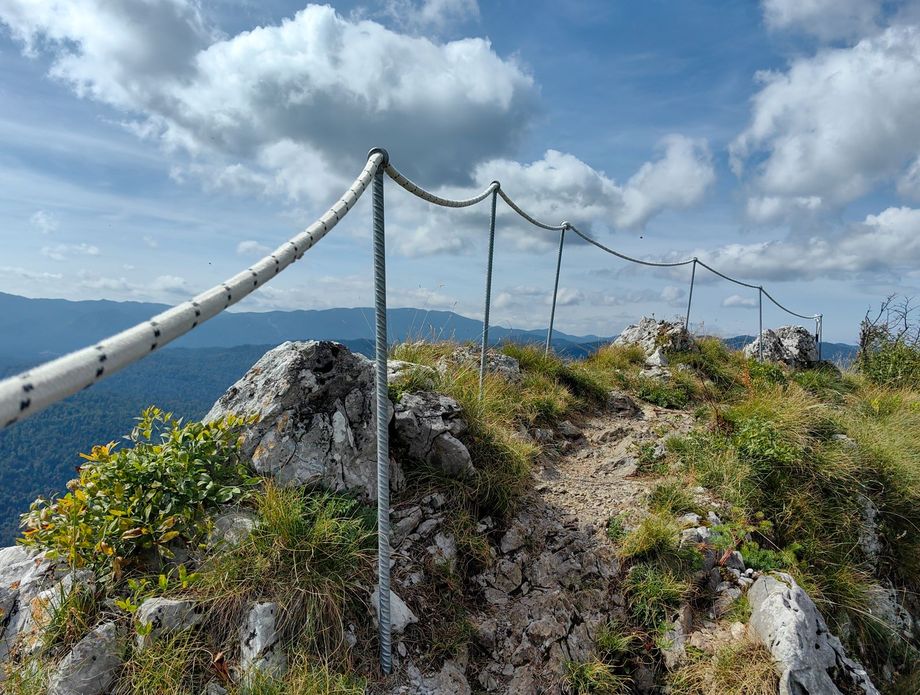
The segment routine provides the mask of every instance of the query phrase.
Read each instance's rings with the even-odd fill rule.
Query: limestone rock
[[[21,546],[14,546],[0,549],[0,664],[6,661],[20,639],[31,633],[35,628],[32,610],[32,603],[53,581],[53,564],[45,558],[44,554],[36,553]],[[0,668],[0,682],[3,678],[3,670]]]
[[[330,490],[358,490],[371,499],[376,499],[376,407],[374,369],[370,360],[352,352],[338,342],[285,342],[268,352],[215,403],[205,420],[212,421],[231,413],[242,415],[257,413],[259,421],[243,429],[242,450],[256,472],[273,477],[282,485],[318,484]],[[390,474],[394,489],[398,488],[401,478],[397,470]]]
[[[136,620],[139,625],[150,626],[149,632],[144,635],[138,634],[136,639],[138,647],[142,648],[148,645],[154,639],[192,628],[199,624],[202,618],[201,607],[193,600],[174,600],[157,597],[145,600],[136,611]]]
[[[279,606],[271,601],[254,604],[240,629],[240,665],[244,681],[251,679],[254,672],[259,671],[268,675],[279,676],[287,671],[287,658],[282,648],[279,620]]]
[[[621,417],[632,418],[640,416],[642,413],[640,406],[626,393],[619,391],[610,391],[607,400],[607,406],[610,411]]]
[[[75,645],[59,664],[49,679],[47,695],[101,695],[108,692],[117,675],[121,665],[121,646],[119,635],[114,621],[99,625]]]
[[[763,357],[765,361],[782,362],[795,369],[807,368],[815,365],[818,360],[818,350],[815,338],[808,330],[800,326],[784,326],[775,330],[767,329],[763,331],[762,342],[760,336],[744,348],[744,354],[749,357],[758,357],[760,353],[760,344],[763,343]]]
[[[840,641],[830,633],[824,619],[806,592],[787,574],[763,575],[749,588],[748,597],[753,611],[748,625],[752,635],[771,651],[780,677],[780,695],[800,695],[804,693],[820,693],[830,695],[857,692],[873,695],[879,694],[862,666],[847,657]]]
[[[693,349],[694,342],[692,337],[680,322],[659,321],[649,317],[644,317],[636,324],[628,326],[614,341],[613,345],[638,345],[645,351],[648,366],[663,367],[667,365],[666,352],[683,352]]]
[[[500,376],[511,382],[518,382],[523,378],[518,360],[494,349],[489,348],[486,353],[486,371]],[[481,360],[481,353],[479,347],[465,346],[460,346],[447,358],[440,358],[438,365],[438,372],[445,373],[449,362],[462,365],[474,370],[478,373]]]
[[[411,378],[419,381],[424,389],[429,390],[434,388],[436,384],[438,374],[436,370],[429,366],[406,361],[389,359],[387,361],[387,378],[388,384],[397,384]]]
[[[396,593],[390,589],[390,618],[392,634],[397,635],[403,633],[409,624],[413,624],[418,622],[418,618]],[[378,617],[379,585],[375,585],[374,589],[370,596],[371,606],[375,624],[379,624]]]
[[[401,396],[395,410],[395,428],[397,443],[405,448],[410,457],[441,469],[448,474],[457,477],[471,475],[476,473],[468,449],[457,437],[467,429],[459,403],[447,396],[428,391],[413,393],[406,393]]]
[[[258,525],[258,517],[254,512],[242,509],[232,509],[218,514],[214,519],[214,526],[208,539],[210,547],[235,547],[244,541]]]

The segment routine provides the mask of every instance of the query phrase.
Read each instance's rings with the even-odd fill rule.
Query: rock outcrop
[[[683,324],[678,322],[671,322],[645,317],[635,324],[629,326],[614,340],[613,345],[637,345],[643,349],[646,355],[646,364],[650,367],[667,367],[668,361],[666,354],[670,352],[681,352],[692,350],[695,344],[692,337],[685,328]]]
[[[309,341],[284,343],[265,354],[214,406],[205,418],[210,422],[231,413],[239,415],[258,414],[258,421],[246,427],[243,433],[243,454],[251,459],[253,470],[283,485],[318,485],[334,491],[357,490],[370,499],[376,499],[376,457],[375,428],[376,408],[374,370],[371,361],[338,343]],[[398,489],[401,476],[396,469],[391,476],[391,487]]]
[[[815,336],[802,326],[784,326],[774,330],[767,329],[751,343],[744,348],[744,354],[749,357],[759,357],[761,343],[763,343],[763,360],[783,363],[795,369],[804,369],[815,365],[818,361],[818,349]]]
[[[102,695],[108,692],[122,665],[121,654],[123,647],[117,626],[114,622],[106,622],[96,627],[77,643],[58,665],[50,677],[46,695]]]
[[[518,360],[497,350],[491,348],[486,351],[486,371],[500,376],[512,382],[520,381],[522,375]],[[449,362],[462,365],[478,372],[481,361],[481,353],[479,349],[469,346],[459,346],[449,357],[439,360],[438,367],[440,372],[445,373]]]
[[[780,695],[803,695],[807,694],[846,695],[852,693],[879,694],[862,666],[847,657],[839,639],[831,634],[820,612],[805,591],[787,573],[774,575],[763,575],[749,588],[748,597],[752,611],[749,626],[752,635],[769,649],[775,660],[780,679]]]
[[[404,449],[412,459],[439,468],[449,475],[455,477],[474,475],[475,471],[468,448],[457,438],[468,428],[461,416],[461,408],[455,400],[444,395],[432,392],[424,391],[416,393],[404,393],[395,407],[395,422],[396,444]]]

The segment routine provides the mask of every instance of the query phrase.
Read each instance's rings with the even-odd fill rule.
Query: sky
[[[504,190],[533,215],[554,225],[566,219],[611,248],[651,261],[699,258],[725,273],[764,287],[785,306],[805,315],[823,313],[826,340],[854,342],[861,317],[888,294],[920,295],[920,0],[570,0],[388,0],[317,5],[281,0],[0,0],[0,291],[35,297],[158,301],[173,305],[232,276],[307,226],[351,186],[372,147],[385,147],[398,170],[442,196],[466,197],[499,179]],[[489,205],[460,210],[433,207],[386,182],[389,304],[482,316]],[[691,269],[655,269],[627,264],[567,235],[555,324],[566,333],[612,335],[645,314],[670,319],[686,312]],[[298,263],[236,307],[252,311],[368,306],[373,303],[370,196],[365,196],[340,225]],[[559,236],[530,226],[498,204],[492,323],[517,329],[548,324]],[[695,331],[721,335],[752,334],[758,329],[757,292],[698,271],[690,323]],[[764,325],[785,325],[793,320],[765,302]]]

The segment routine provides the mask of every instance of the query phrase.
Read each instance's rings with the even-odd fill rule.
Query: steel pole
[[[763,288],[759,286],[758,291],[759,324],[759,360],[763,362],[763,317],[762,310]]]
[[[479,380],[479,398],[482,399],[487,361],[488,339],[490,315],[490,304],[492,277],[497,198],[499,185],[497,181],[492,183],[495,187],[492,194],[487,265],[486,277],[485,298]]]
[[[380,662],[383,672],[389,674],[392,669],[390,602],[390,591],[389,498],[390,494],[388,438],[389,416],[389,405],[387,370],[387,353],[388,349],[387,332],[384,210],[384,171],[388,161],[386,150],[376,149],[369,154],[380,152],[385,156],[374,176],[373,187],[373,236],[375,293],[376,355],[377,492],[378,548],[378,603]]]
[[[563,250],[565,234],[568,225],[564,225],[560,235],[560,241],[558,253],[554,287],[550,319],[545,348],[545,353],[549,352],[551,345],[558,289],[561,265],[561,261]]]
[[[693,260],[688,302],[687,311],[685,321],[685,330],[689,331],[689,321],[692,302],[693,293],[695,277],[695,273],[697,262],[695,257]]]

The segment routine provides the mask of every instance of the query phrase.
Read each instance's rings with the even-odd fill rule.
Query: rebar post
[[[818,354],[818,361],[820,362],[822,359],[822,351],[823,329],[823,314],[816,315],[816,338]]]
[[[485,299],[479,381],[479,398],[482,399],[487,362],[487,358],[490,312],[490,304],[492,277],[497,198],[500,185],[497,181],[493,181],[494,188],[492,193],[488,251],[486,276]]]
[[[568,223],[563,223],[562,229],[560,235],[560,241],[558,253],[554,287],[551,310],[550,320],[546,338],[545,353],[549,352],[551,345],[558,289],[561,265],[561,261],[563,250],[566,230],[568,227]]]
[[[693,295],[695,276],[695,272],[697,263],[697,259],[694,257],[692,265],[691,280],[690,284],[687,311],[685,321],[685,330],[689,331],[689,321],[691,309]]]
[[[389,408],[387,369],[387,353],[388,349],[386,304],[385,237],[384,212],[384,171],[388,162],[388,153],[383,149],[375,148],[368,154],[383,153],[383,159],[375,174],[373,184],[373,232],[375,303],[376,401],[378,549],[378,609],[380,652],[380,664],[384,673],[389,674],[392,669],[390,597],[389,493],[389,448],[388,444]]]
[[[763,289],[762,286],[758,288],[758,298],[759,320],[759,361],[763,362],[763,318],[762,309]]]

